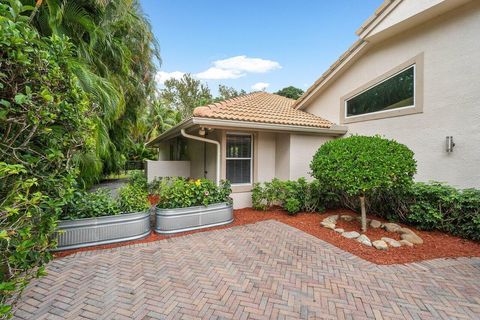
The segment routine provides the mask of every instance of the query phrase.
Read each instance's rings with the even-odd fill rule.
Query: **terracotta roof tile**
[[[195,108],[193,114],[194,117],[210,118],[265,123],[311,127],[330,128],[333,124],[332,122],[304,111],[294,109],[295,100],[274,94],[263,92],[257,92],[209,105]]]

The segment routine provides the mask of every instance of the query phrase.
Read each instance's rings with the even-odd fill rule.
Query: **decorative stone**
[[[413,234],[415,233],[411,230],[407,228],[399,228],[401,229],[397,230],[397,233],[404,234]]]
[[[382,225],[383,224],[379,221],[377,220],[373,220],[370,222],[370,226],[373,228],[380,228]]]
[[[323,221],[322,220],[321,225],[324,227],[329,229],[333,229],[331,230],[335,229],[335,224],[333,223],[331,223]]]
[[[423,238],[422,240],[419,236],[412,232],[413,233],[405,233],[401,235],[402,240],[405,240],[413,244],[423,244]]]
[[[413,247],[414,245],[410,242],[406,240],[400,240],[399,243],[403,246]]]
[[[372,246],[372,244],[370,240],[367,236],[362,234],[363,235],[360,235],[357,239],[356,237],[356,241],[357,241],[364,245],[371,246]]]
[[[394,239],[386,237],[382,237],[381,240],[385,241],[389,246],[394,247],[401,247],[401,243],[398,241]]]
[[[334,231],[338,233],[343,233],[344,231],[344,229],[340,228],[335,228]]]
[[[347,221],[352,221],[356,218],[355,217],[348,215],[342,215],[341,218],[342,220]]]
[[[360,235],[359,233],[355,231],[350,231],[352,232],[346,232],[342,233],[342,237],[343,236],[346,238],[351,239],[355,239],[359,237]]]
[[[388,250],[388,246],[386,242],[382,240],[375,240],[377,241],[373,241],[372,245],[377,249],[380,250]]]
[[[328,217],[322,220],[324,221],[322,222],[331,223],[335,224],[337,221],[339,216],[337,215],[332,215]]]
[[[401,229],[403,228],[397,224],[393,223],[385,223],[384,226],[385,230],[389,232],[396,232]]]

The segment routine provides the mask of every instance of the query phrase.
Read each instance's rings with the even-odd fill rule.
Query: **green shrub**
[[[330,205],[335,202],[334,197],[334,193],[328,191],[320,186],[319,182],[315,180],[309,183],[305,178],[301,178],[296,181],[286,180],[288,181],[281,181],[278,179],[274,179],[270,182],[260,183],[256,183],[252,190],[252,207],[258,210],[266,210],[274,205],[278,205],[287,210],[291,215],[303,211],[311,212],[324,210],[326,205]],[[286,206],[289,201],[288,208]]]
[[[65,206],[60,218],[63,220],[70,220],[115,215],[120,214],[121,210],[117,202],[111,196],[109,191],[105,189],[99,189],[94,192],[79,191],[75,192],[73,199]]]
[[[413,183],[413,176],[416,171],[416,164],[413,153],[408,147],[393,140],[385,139],[379,136],[351,136],[346,138],[331,140],[321,146],[314,156],[310,166],[314,177],[318,179],[320,183],[329,189],[343,192],[348,196],[359,198],[362,212],[362,229],[366,231],[366,220],[365,199],[379,191],[408,189]]]
[[[78,175],[78,156],[94,147],[92,136],[94,124],[91,120],[91,102],[78,85],[78,79],[71,73],[72,45],[66,38],[52,37],[43,39],[28,23],[28,17],[22,16],[26,9],[19,1],[11,1],[9,5],[3,0],[0,6],[0,200],[0,318],[10,313],[11,307],[5,301],[16,298],[32,278],[43,274],[43,265],[51,259],[50,249],[56,245],[53,239],[57,219],[64,204],[72,197]]]
[[[125,213],[129,213],[145,211],[149,209],[150,205],[148,201],[148,194],[147,189],[142,187],[142,184],[137,184],[138,181],[134,181],[121,188],[119,192],[119,205],[121,210]]]
[[[231,194],[231,188],[228,181],[221,181],[220,186],[216,186],[215,183],[207,179],[198,179],[196,180],[180,178],[162,178],[152,182],[150,186],[151,193],[159,196],[158,208],[181,208],[193,206],[207,206],[210,204],[225,202],[231,203],[230,192]]]

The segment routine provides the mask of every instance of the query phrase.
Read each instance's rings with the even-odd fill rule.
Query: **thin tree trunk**
[[[360,196],[361,212],[361,226],[362,232],[366,232],[367,230],[366,216],[365,201],[365,196]]]

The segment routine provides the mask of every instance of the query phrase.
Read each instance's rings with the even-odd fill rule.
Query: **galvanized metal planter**
[[[161,209],[157,208],[156,213],[156,219],[155,232],[163,234],[167,234],[198,229],[221,225],[227,224],[233,222],[233,206],[228,203],[219,203],[206,206],[199,206],[183,208],[167,209]]]
[[[97,245],[108,244],[137,239],[147,236],[150,232],[150,212],[141,212],[93,218],[89,218],[74,220],[60,221],[57,228],[58,232],[58,245],[55,251],[61,250],[72,249]]]

